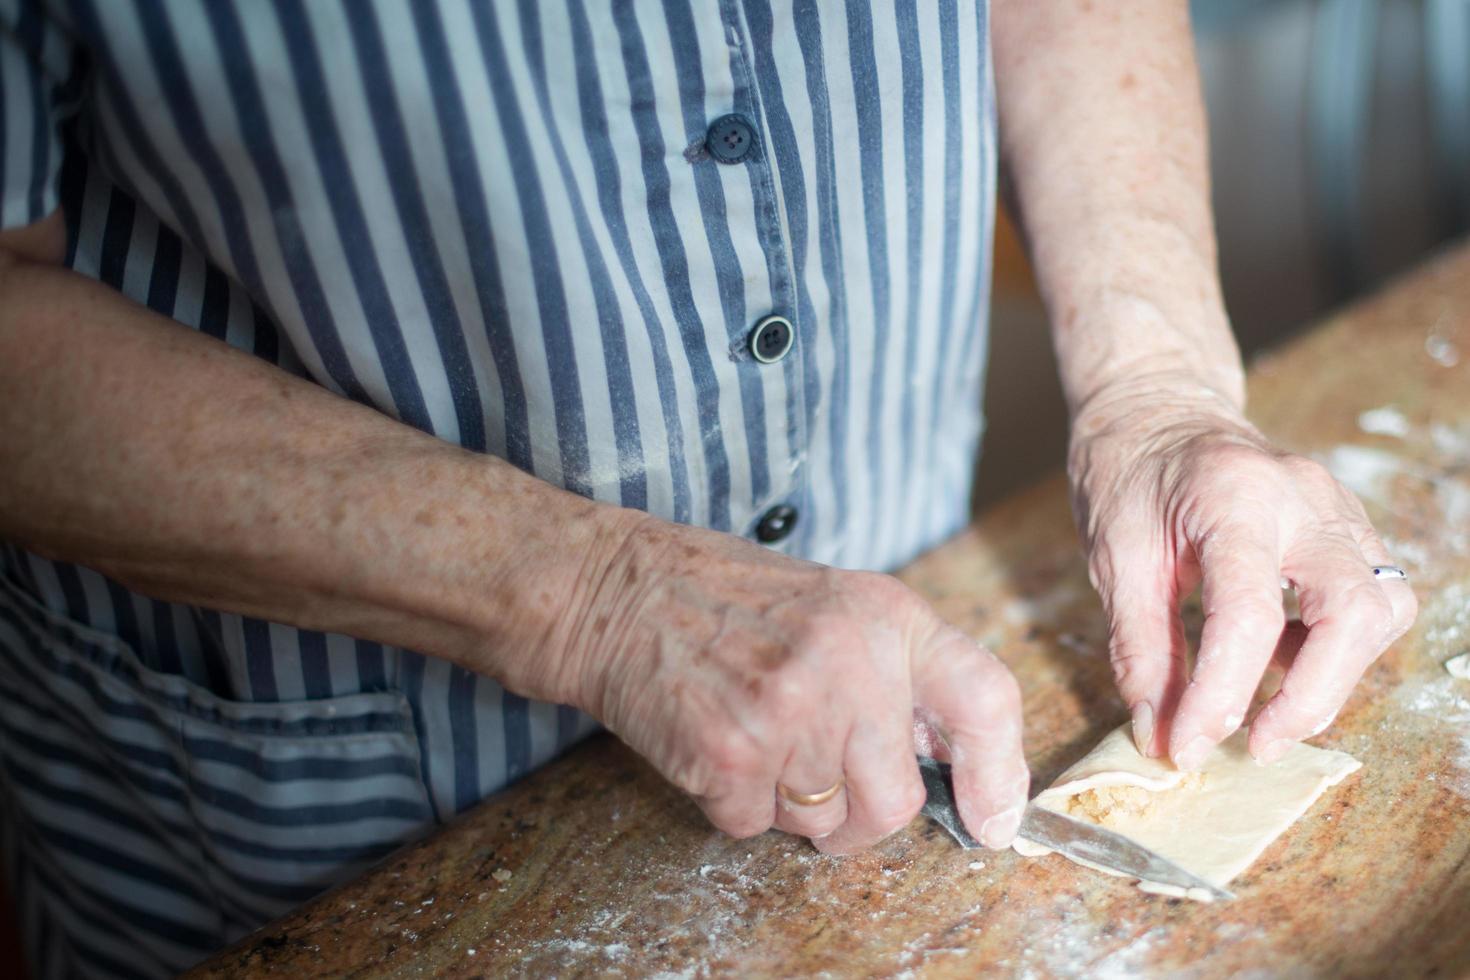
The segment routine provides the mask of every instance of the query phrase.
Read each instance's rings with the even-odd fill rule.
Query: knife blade
[[[1072,858],[1084,861],[1145,881],[1206,892],[1212,900],[1229,900],[1234,894],[1189,872],[1132,840],[1098,825],[1078,820],[1030,803],[1023,816],[1018,836]],[[954,801],[949,765],[920,757],[920,766],[927,793],[927,799],[922,812],[938,823],[967,850],[982,847],[962,826]]]

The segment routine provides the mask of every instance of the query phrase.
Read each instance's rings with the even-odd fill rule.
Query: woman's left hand
[[[1091,578],[1103,601],[1110,627],[1110,654],[1120,692],[1133,714],[1133,731],[1141,752],[1153,756],[1169,755],[1181,769],[1196,768],[1213,747],[1239,727],[1286,627],[1281,592],[1284,581],[1297,591],[1306,637],[1275,694],[1250,725],[1249,750],[1261,762],[1274,762],[1294,743],[1328,727],[1366,668],[1413,623],[1418,604],[1406,581],[1376,579],[1372,567],[1393,564],[1358,500],[1315,461],[1276,449],[1225,399],[1204,388],[1169,377],[1134,381],[1091,397],[1075,415],[1069,459],[1073,504],[1087,553]],[[1205,623],[1193,674],[1187,676],[1187,651],[1179,604],[1201,584]]]

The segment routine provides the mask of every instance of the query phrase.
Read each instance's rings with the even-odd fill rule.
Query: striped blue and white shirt
[[[843,567],[893,569],[963,525],[978,438],[995,153],[985,0],[362,0],[0,0],[0,223],[17,228],[64,208],[69,267],[164,315],[448,441],[502,457],[539,477],[589,497],[763,540],[792,554]],[[407,650],[146,598],[90,570],[6,547],[0,567],[0,748],[6,857],[34,964],[48,975],[161,975],[174,972],[526,773],[593,727],[573,710],[522,700],[491,680]]]

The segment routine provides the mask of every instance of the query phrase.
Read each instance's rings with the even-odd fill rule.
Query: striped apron
[[[963,526],[978,438],[995,155],[985,0],[73,0],[0,0],[0,226],[17,228],[64,209],[69,267],[168,317],[450,442],[491,454],[584,496],[754,538],[793,555],[848,568],[893,569]],[[0,552],[0,783],[4,855],[32,964],[43,976],[160,976],[180,970],[542,764],[596,726],[573,709],[523,700],[489,679],[407,650],[144,597],[82,566],[52,562],[8,544]]]

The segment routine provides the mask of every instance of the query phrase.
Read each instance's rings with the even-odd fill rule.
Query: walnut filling
[[[1114,826],[1124,818],[1146,817],[1154,808],[1158,797],[1163,793],[1196,791],[1204,783],[1204,773],[1190,772],[1175,786],[1167,790],[1157,791],[1130,785],[1104,786],[1087,790],[1068,798],[1066,812],[1071,816],[1105,826]]]

